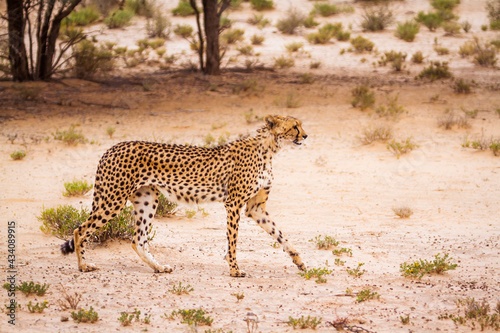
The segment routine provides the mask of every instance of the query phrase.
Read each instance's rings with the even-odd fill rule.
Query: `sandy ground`
[[[204,309],[213,320],[212,329],[221,332],[247,332],[248,313],[258,316],[257,332],[293,331],[286,323],[289,317],[312,316],[323,318],[317,331],[336,331],[326,323],[347,317],[349,324],[378,332],[469,332],[471,327],[457,326],[450,320],[438,320],[438,316],[447,313],[459,314],[455,302],[468,297],[487,301],[492,307],[500,300],[500,215],[500,159],[488,151],[482,152],[460,147],[465,138],[500,138],[498,70],[480,68],[456,55],[431,58],[449,60],[453,74],[478,81],[471,95],[455,95],[449,81],[429,83],[412,79],[424,65],[409,65],[408,71],[395,74],[385,67],[373,68],[374,55],[337,55],[341,42],[317,48],[308,45],[313,58],[320,58],[324,66],[312,72],[316,82],[301,85],[300,72],[308,69],[310,58],[301,59],[291,73],[266,71],[249,74],[227,72],[218,77],[155,70],[152,74],[117,75],[94,82],[71,79],[48,83],[30,83],[22,86],[0,81],[0,217],[1,270],[7,275],[7,221],[16,221],[16,245],[17,281],[33,281],[52,285],[44,297],[16,295],[23,308],[16,313],[16,329],[7,324],[6,315],[0,322],[0,332],[100,332],[119,331],[188,332],[192,329],[178,320],[166,320],[163,315],[179,309]],[[247,123],[243,114],[251,109],[256,115],[287,114],[300,118],[309,137],[303,147],[286,146],[274,162],[275,181],[267,209],[309,267],[327,267],[333,271],[324,284],[302,278],[288,256],[273,245],[273,239],[248,218],[241,219],[237,260],[248,276],[240,279],[230,278],[225,260],[225,212],[222,204],[202,206],[209,215],[197,214],[189,220],[182,207],[174,217],[157,219],[151,251],[158,261],[176,267],[172,274],[154,274],[131,249],[129,241],[116,241],[89,249],[87,257],[101,269],[90,273],[78,272],[75,255],[63,257],[58,250],[62,240],[41,233],[38,217],[43,209],[65,204],[90,208],[91,194],[69,198],[62,196],[64,182],[83,178],[92,184],[99,157],[117,141],[136,140],[200,144],[208,133],[216,137],[229,133],[232,140],[240,134],[254,134],[261,122]],[[351,89],[365,81],[374,89],[378,107],[395,95],[408,112],[394,120],[380,118],[373,110],[361,111],[350,106]],[[402,262],[431,258],[437,254],[448,253],[458,265],[457,270],[416,280],[403,277],[399,269]],[[411,137],[420,148],[398,158],[386,149],[385,143],[361,144],[364,129],[382,124],[392,127],[397,141]],[[77,324],[71,319],[62,323],[61,317],[70,317],[70,310],[62,310],[57,301],[62,298],[62,285],[68,292],[83,294],[79,307],[96,309],[100,319],[96,324]],[[427,47],[431,51],[434,36],[423,28],[414,44],[397,41],[390,32],[366,34],[383,50]],[[439,129],[437,121],[449,112],[462,115],[461,109],[478,109],[477,118],[470,119],[471,129]],[[72,147],[53,140],[52,133],[74,124],[92,143]],[[318,250],[310,240],[319,235],[335,236],[341,247],[352,248],[353,256],[335,257],[331,251]],[[475,32],[486,20],[483,1],[463,1],[458,10],[472,21]],[[134,312],[134,308],[151,315],[151,324],[136,323],[124,328],[118,320],[121,312]],[[349,288],[355,293],[367,288],[377,292],[381,299],[357,303],[355,297],[340,296]],[[426,1],[408,1],[395,5],[400,15],[428,8]],[[168,291],[178,281],[195,288],[189,295],[174,295]],[[398,219],[391,208],[407,204],[415,213],[408,219]],[[27,312],[27,302],[48,302],[49,306],[41,315]],[[253,92],[232,93],[245,80],[256,80],[258,89]],[[265,33],[271,46],[274,37],[283,39],[282,46],[298,37],[278,36],[271,26]],[[20,91],[29,87],[41,89],[34,100],[22,100]],[[276,1],[278,9],[264,15],[278,18],[288,7],[289,1]],[[468,37],[442,37],[453,51]],[[20,148],[28,153],[22,161],[13,161],[9,155]],[[297,108],[285,108],[285,98],[292,92],[297,100]],[[345,271],[356,267],[364,262],[362,277],[353,277]],[[262,49],[263,61],[271,64],[274,54]],[[338,19],[356,22],[360,11]],[[112,139],[105,133],[108,126],[117,128]],[[9,303],[9,297],[2,291],[0,305]],[[410,316],[410,325],[402,325],[400,316]],[[319,50],[333,53],[331,62]],[[344,266],[334,265],[336,257],[346,262]],[[488,31],[482,37],[491,39],[495,35]],[[244,299],[238,302],[234,294],[244,294]],[[369,58],[368,64],[360,64],[362,56]],[[301,5],[311,7],[313,3],[302,0]],[[17,133],[13,144],[7,139]]]

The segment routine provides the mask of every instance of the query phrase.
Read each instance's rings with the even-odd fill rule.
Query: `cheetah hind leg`
[[[130,199],[133,204],[136,223],[134,236],[132,243],[132,247],[142,260],[152,268],[157,273],[171,273],[173,270],[169,265],[160,265],[148,251],[148,232],[151,231],[152,223],[158,204],[158,200],[159,192],[154,186],[146,186],[139,189]]]

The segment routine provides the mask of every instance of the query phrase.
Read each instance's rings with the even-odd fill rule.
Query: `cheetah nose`
[[[303,137],[303,139],[305,139],[309,136],[305,134],[304,134]]]

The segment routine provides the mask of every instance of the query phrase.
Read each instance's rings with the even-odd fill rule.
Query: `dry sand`
[[[34,101],[22,100],[18,87],[9,82],[0,82],[0,214],[3,219],[0,236],[1,270],[7,274],[7,221],[16,221],[17,281],[33,281],[52,285],[44,297],[16,295],[23,308],[16,313],[16,329],[7,324],[6,315],[0,322],[0,332],[102,332],[117,331],[190,332],[188,325],[163,317],[176,309],[204,309],[213,320],[212,330],[247,332],[248,312],[257,315],[259,322],[255,332],[281,332],[294,330],[286,324],[289,317],[314,316],[323,320],[317,331],[336,331],[326,323],[347,317],[349,324],[378,332],[469,332],[469,326],[457,326],[450,320],[438,320],[439,315],[458,312],[455,301],[469,297],[486,301],[493,307],[500,299],[500,216],[500,159],[491,153],[461,148],[464,138],[500,138],[498,70],[479,68],[455,55],[434,58],[448,60],[453,74],[480,82],[470,95],[455,95],[448,80],[431,83],[413,80],[424,65],[409,65],[408,72],[392,73],[389,68],[373,68],[374,55],[337,55],[338,43],[317,48],[333,52],[331,63],[311,46],[312,58],[321,57],[324,67],[312,72],[317,80],[311,84],[300,84],[300,72],[308,67],[309,58],[290,73],[268,71],[249,74],[227,72],[217,78],[179,72],[127,75],[96,82],[67,79],[58,82],[25,84],[42,89]],[[327,267],[333,271],[324,284],[302,278],[288,256],[273,245],[273,239],[247,217],[241,220],[237,255],[240,267],[249,275],[243,279],[230,278],[225,260],[225,212],[222,204],[203,206],[208,215],[197,214],[189,220],[181,207],[175,216],[155,220],[156,235],[150,248],[157,261],[176,267],[172,274],[154,274],[131,249],[129,241],[116,241],[89,249],[87,257],[101,269],[85,274],[77,270],[76,255],[62,256],[58,249],[62,240],[41,233],[38,217],[43,209],[65,204],[90,208],[92,195],[67,198],[62,195],[64,182],[83,178],[92,184],[99,157],[115,143],[126,140],[140,140],[200,144],[208,132],[217,138],[228,131],[232,140],[240,134],[253,134],[262,123],[246,123],[244,113],[252,109],[256,115],[287,114],[300,118],[309,137],[303,147],[286,146],[274,162],[275,182],[268,202],[268,210],[309,267]],[[396,120],[381,119],[372,109],[363,112],[350,105],[351,89],[361,82],[369,82],[376,94],[377,106],[385,104],[389,96],[398,96],[398,103],[408,110]],[[418,280],[401,276],[400,263],[429,258],[449,252],[458,269]],[[399,159],[386,149],[385,143],[361,144],[364,129],[381,124],[393,127],[395,140],[410,138],[420,147]],[[71,319],[63,323],[60,317],[70,317],[70,310],[61,310],[57,301],[62,298],[62,284],[67,291],[82,293],[81,308],[93,307],[100,315],[96,324],[77,324]],[[401,43],[412,49],[432,45],[434,35],[422,30],[416,43],[403,44],[392,36],[393,32],[367,34],[382,50],[397,49]],[[462,116],[461,108],[479,110],[469,129],[444,130],[436,125],[448,110]],[[95,143],[71,147],[52,139],[53,132],[68,128],[72,123]],[[310,240],[319,235],[335,236],[341,247],[351,248],[354,256],[335,257],[330,250],[318,250]],[[136,323],[124,328],[118,320],[122,311],[133,312],[135,308],[151,315],[151,324]],[[483,7],[464,0],[459,7],[461,17],[470,8],[475,30],[486,21]],[[356,297],[339,296],[349,288],[355,293],[367,288],[377,292],[381,298],[356,304]],[[255,80],[259,89],[252,93],[233,94],[233,88],[246,80]],[[426,1],[407,1],[398,5],[401,13],[429,8]],[[177,281],[195,288],[189,295],[174,295],[168,291]],[[398,219],[391,208],[407,204],[415,213],[408,219]],[[49,306],[41,315],[27,312],[27,302],[49,302]],[[283,105],[290,91],[298,99],[298,108],[287,108]],[[467,38],[463,36],[443,39],[455,50]],[[13,161],[9,155],[19,149],[28,151],[23,161]],[[356,267],[364,262],[362,277],[353,277],[345,271]],[[354,21],[360,18],[359,10],[342,18]],[[272,63],[273,55],[262,49],[264,62]],[[288,1],[276,1],[280,12],[287,10]],[[105,133],[108,126],[117,128],[112,139]],[[6,292],[1,292],[0,306],[9,302]],[[410,315],[410,325],[403,325],[399,317]],[[367,66],[359,66],[362,56],[369,58]],[[345,266],[334,265],[335,258],[345,261]],[[152,83],[152,88],[145,92],[143,82]],[[244,299],[238,302],[234,294],[244,294]],[[298,38],[277,36],[287,42]],[[269,27],[268,38],[277,35]],[[13,144],[7,138],[16,134]]]

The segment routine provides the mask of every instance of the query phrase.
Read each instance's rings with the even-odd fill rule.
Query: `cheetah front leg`
[[[160,265],[148,251],[148,232],[150,232],[152,227],[152,221],[157,209],[159,192],[154,186],[145,186],[136,191],[129,200],[133,203],[136,220],[135,232],[132,243],[132,247],[142,260],[150,266],[155,272],[160,273],[165,272],[170,274],[173,270],[169,265]]]
[[[245,272],[240,270],[237,263],[236,258],[236,251],[238,231],[240,217],[240,213],[243,203],[239,201],[231,201],[225,203],[227,214],[227,232],[228,250],[225,257],[229,264],[230,272],[231,277],[243,277],[247,274]]]
[[[276,225],[270,218],[268,213],[266,210],[266,203],[268,198],[269,188],[266,188],[261,190],[247,202],[246,212],[246,216],[250,217],[279,243],[282,245],[284,252],[287,252],[291,257],[294,263],[302,271],[307,269],[298,253],[283,235]]]

